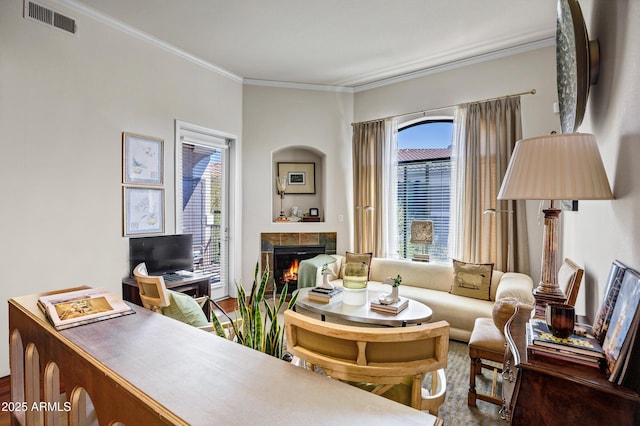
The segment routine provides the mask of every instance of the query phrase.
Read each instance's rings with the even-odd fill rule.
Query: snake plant
[[[238,307],[235,313],[235,319],[231,318],[215,301],[211,301],[229,321],[231,329],[229,333],[226,332],[220,320],[216,315],[212,314],[214,330],[218,336],[229,338],[243,345],[276,357],[282,359],[284,354],[283,348],[284,340],[284,324],[279,320],[278,313],[286,301],[288,287],[286,283],[278,299],[275,286],[273,291],[272,304],[265,297],[266,288],[269,280],[269,263],[267,257],[266,266],[258,284],[259,264],[256,263],[253,283],[250,295],[247,297],[245,288],[240,284],[236,285],[238,294]],[[297,298],[297,292],[294,292],[286,308],[293,308]]]

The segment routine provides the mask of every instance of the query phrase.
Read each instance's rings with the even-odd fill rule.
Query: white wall
[[[557,101],[555,62],[555,47],[551,46],[535,50],[434,74],[417,79],[356,93],[354,101],[354,121],[362,121],[416,111],[427,110],[527,91],[534,88],[538,92],[534,95],[525,95],[521,97],[523,137],[531,137],[549,133],[553,130],[559,131],[559,123],[558,114],[553,114],[553,103]],[[543,224],[538,220],[539,210],[539,202],[528,202],[527,210],[530,251],[531,275],[536,283],[540,277]],[[438,115],[440,110],[432,113]]]
[[[76,37],[22,18],[22,0],[3,0],[0,4],[0,129],[2,153],[0,157],[0,198],[2,202],[0,217],[0,268],[3,272],[0,300],[0,377],[8,375],[8,333],[6,300],[11,297],[79,285],[99,286],[121,293],[121,278],[128,273],[128,240],[122,237],[121,132],[128,131],[164,139],[166,207],[166,232],[174,232],[173,189],[174,120],[179,119],[238,136],[242,134],[242,84],[226,78],[75,12],[67,11],[57,5],[51,7],[78,19],[80,31]]]
[[[243,134],[243,167],[244,171],[243,206],[243,286],[251,286],[254,267],[260,256],[260,234],[268,232],[337,232],[337,253],[343,253],[351,247],[352,235],[350,212],[352,208],[352,186],[351,127],[353,106],[351,94],[297,89],[246,85],[244,89]],[[302,147],[325,154],[322,188],[324,189],[324,223],[273,223],[274,184],[273,154],[292,146]],[[285,199],[289,208],[294,198],[304,196],[287,195]],[[338,221],[339,214],[344,216],[343,222]],[[306,161],[302,158],[295,161]]]
[[[564,215],[563,219],[565,226],[563,240],[565,250],[579,263],[585,266],[585,286],[587,314],[593,319],[602,300],[610,267],[613,260],[617,259],[635,269],[640,269],[640,227],[637,219],[640,208],[640,169],[636,162],[640,160],[640,107],[640,81],[638,73],[640,66],[640,53],[635,42],[640,38],[640,2],[628,1],[580,0],[590,38],[599,40],[601,63],[598,85],[592,86],[584,122],[578,131],[595,134],[615,198],[611,201],[580,201],[578,212]]]

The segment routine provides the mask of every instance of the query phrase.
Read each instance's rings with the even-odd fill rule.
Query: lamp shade
[[[585,200],[612,199],[613,197],[595,137],[591,134],[572,133],[568,134],[555,134],[520,140],[516,145],[514,150],[497,198],[504,200]]]
[[[433,242],[433,222],[428,220],[414,220],[411,224],[411,228],[410,243],[421,243],[425,244]]]

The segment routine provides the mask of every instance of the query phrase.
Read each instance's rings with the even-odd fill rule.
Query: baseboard
[[[10,400],[10,376],[6,376],[4,377],[0,377],[0,402],[9,402]]]

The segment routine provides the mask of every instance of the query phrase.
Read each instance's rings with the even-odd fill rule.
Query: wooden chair
[[[469,341],[470,371],[470,376],[468,396],[468,406],[476,408],[476,401],[480,400],[498,405],[503,405],[503,398],[498,394],[497,379],[502,370],[506,341],[502,332],[494,325],[494,321],[490,318],[477,318]],[[558,272],[558,285],[564,292],[567,298],[565,303],[575,306],[576,301],[584,271],[569,259],[565,258]],[[476,388],[476,376],[481,375],[483,369],[493,370],[493,378],[490,393],[486,394],[479,392]]]
[[[304,361],[307,368],[313,370],[315,366],[321,367],[328,376],[352,384],[420,410],[428,410],[432,414],[437,416],[439,406],[444,402],[446,395],[446,377],[443,371],[447,364],[449,337],[449,323],[442,321],[417,326],[397,328],[370,328],[345,325],[321,321],[287,309],[284,316],[287,348],[288,352]],[[423,382],[427,373],[431,373],[431,392],[423,387]]]
[[[139,264],[134,268],[133,273],[139,288],[139,294],[144,307],[157,313],[164,314],[164,308],[170,307],[170,299],[169,294],[162,276],[149,276],[147,270],[145,262]],[[208,301],[207,296],[194,299],[201,309]],[[197,327],[206,331],[213,331],[213,326],[211,324]]]
[[[565,258],[558,272],[558,285],[564,292],[567,298],[565,303],[572,306],[575,306],[581,283],[584,272],[584,270],[575,264],[572,260]]]
[[[134,268],[133,273],[139,288],[139,294],[144,307],[158,313],[162,313],[162,308],[166,307],[170,305],[168,294],[163,276],[149,276],[147,270],[145,262],[139,264]]]

